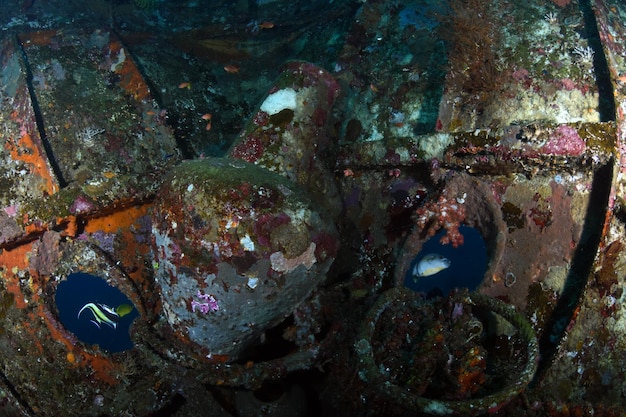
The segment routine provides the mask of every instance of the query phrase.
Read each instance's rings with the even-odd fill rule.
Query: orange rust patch
[[[26,235],[44,231],[48,229],[47,225],[44,225],[30,224],[25,227],[25,233]],[[24,223],[26,223],[28,219],[25,219]]]
[[[78,228],[77,219],[75,215],[70,215],[65,218],[60,218],[62,217],[57,218],[57,224],[65,224],[65,228],[62,235],[66,236],[75,237],[77,234]]]
[[[57,34],[57,30],[42,30],[23,34],[19,34],[18,38],[20,40],[24,47],[33,46],[46,46],[50,45]]]
[[[107,233],[116,233],[120,229],[129,228],[140,217],[145,215],[150,205],[148,204],[137,206],[133,206],[117,211],[105,216],[90,219],[85,226],[85,232],[91,233],[99,231]]]
[[[150,98],[150,91],[138,68],[132,59],[129,53],[125,52],[125,60],[115,67],[115,73],[121,76],[120,86],[136,100],[141,101]],[[117,59],[123,47],[118,41],[112,41],[109,45],[113,62]]]
[[[0,264],[5,268],[4,281],[6,288],[14,297],[14,301],[17,308],[22,309],[27,306],[24,296],[19,283],[19,278],[16,273],[20,270],[24,270],[28,269],[28,265],[29,255],[32,250],[32,243],[28,244],[25,244],[10,250],[4,250],[0,255]]]
[[[27,165],[31,173],[35,175],[42,180],[42,191],[48,194],[52,194],[58,191],[58,185],[52,175],[43,152],[39,146],[34,142],[29,133],[24,133],[16,144],[9,140],[5,142],[5,148],[11,153],[11,158],[15,161],[21,161]]]
[[[140,217],[146,215],[151,204],[146,204],[138,206],[132,206],[102,217],[89,219],[86,224],[84,230],[87,233],[92,233],[100,231],[106,233],[114,233],[116,236],[116,241],[120,243],[119,250],[115,250],[117,259],[135,284],[144,291],[151,292],[151,283],[148,278],[150,275],[146,268],[146,260],[150,250],[149,242],[139,242],[133,229],[133,225],[138,226],[136,223]],[[132,301],[140,304],[137,299]]]
[[[23,322],[23,328],[24,331],[31,335],[29,349],[33,347],[37,349],[38,354],[42,354],[45,350],[40,338],[40,334],[37,330],[37,324],[32,323],[38,323],[37,317],[34,316],[34,314],[29,314],[30,319]]]
[[[145,269],[144,260],[150,251],[150,245],[146,242],[141,243],[137,241],[136,237],[131,230],[126,229],[121,232],[121,239],[124,244],[123,250],[121,252],[120,261],[126,268],[132,280],[141,288],[149,288],[149,282],[146,282],[147,275]]]
[[[210,363],[219,364],[225,363],[232,358],[228,355],[223,355],[213,354],[210,359],[209,361]]]
[[[95,373],[95,376],[102,381],[110,385],[115,385],[119,382],[112,374],[116,372],[116,369],[121,368],[121,366],[104,357],[85,353],[84,355],[85,361],[92,369]],[[117,372],[119,373],[119,369]]]

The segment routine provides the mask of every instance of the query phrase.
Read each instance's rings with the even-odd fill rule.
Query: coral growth
[[[300,265],[304,265],[308,271],[316,262],[315,253],[316,244],[312,241],[307,250],[298,256],[291,258],[286,258],[282,252],[275,252],[270,255],[270,260],[272,269],[278,272],[291,272]]]
[[[405,288],[398,287],[384,292],[367,315],[357,337],[355,349],[360,361],[360,377],[393,403],[399,403],[420,415],[425,411],[446,410],[439,415],[477,415],[484,412],[497,410],[519,394],[530,382],[537,369],[538,346],[535,334],[529,323],[510,306],[498,300],[479,294],[453,293],[447,299],[435,298],[424,300]],[[480,306],[496,313],[517,329],[514,338],[499,346],[484,344],[484,326],[480,316],[475,315],[472,306]]]
[[[581,138],[576,129],[566,125],[562,125],[557,128],[550,137],[546,144],[540,149],[541,152],[553,155],[580,156],[585,150],[586,146],[584,140]]]
[[[416,210],[416,216],[417,214],[416,223],[428,236],[433,236],[442,228],[446,230],[446,234],[441,239],[441,244],[447,244],[451,243],[455,248],[463,244],[463,236],[459,230],[460,226],[466,218],[466,213],[463,204],[463,198],[450,198],[446,196],[444,191],[437,200],[428,202]]]
[[[265,147],[263,139],[252,135],[245,138],[234,147],[232,151],[232,155],[234,158],[241,159],[247,162],[254,163],[262,156],[265,149]]]
[[[196,296],[200,301],[195,299],[191,301],[191,307],[193,312],[199,311],[205,315],[211,311],[219,311],[219,306],[214,296],[210,294],[205,294],[198,290]]]
[[[480,112],[502,88],[506,73],[499,68],[497,56],[495,52],[500,41],[501,35],[499,31],[500,26],[490,8],[490,2],[478,0],[450,0],[450,13],[444,17],[440,26],[440,34],[447,43],[448,51],[448,60],[450,68],[447,83],[449,88],[461,96],[463,107],[471,107]]]
[[[82,195],[78,195],[70,207],[68,211],[72,214],[80,214],[90,212],[96,209],[95,205],[89,198]]]

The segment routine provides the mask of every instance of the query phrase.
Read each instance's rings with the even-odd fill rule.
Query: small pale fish
[[[90,321],[100,329],[100,325],[104,323],[114,329],[116,329],[117,324],[121,317],[131,312],[133,307],[124,303],[115,309],[108,306],[106,304],[89,302],[85,304],[79,311],[76,318],[80,318],[81,314],[86,310],[90,310],[94,318]]]
[[[240,68],[234,65],[226,65],[222,68],[228,73],[239,73]]]
[[[451,264],[450,260],[440,255],[436,254],[427,254],[415,265],[412,272],[414,280],[415,280],[421,277],[425,277],[433,275],[449,267]]]

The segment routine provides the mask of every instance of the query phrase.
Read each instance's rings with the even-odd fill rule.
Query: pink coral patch
[[[540,150],[542,152],[548,154],[555,155],[580,156],[585,150],[586,146],[584,140],[579,135],[576,129],[564,125],[557,128],[550,137],[548,141]]]
[[[79,195],[74,201],[72,205],[71,205],[69,209],[70,213],[75,215],[78,214],[94,211],[96,207],[92,201],[86,197]]]

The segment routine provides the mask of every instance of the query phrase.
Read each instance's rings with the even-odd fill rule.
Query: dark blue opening
[[[440,239],[446,234],[443,230],[425,242],[421,250],[412,261],[405,277],[404,286],[418,292],[423,292],[430,295],[434,295],[440,292],[442,295],[446,295],[454,288],[466,288],[471,291],[477,288],[483,280],[486,272],[488,260],[485,241],[478,230],[462,225],[459,229],[464,238],[464,244],[456,248],[449,244],[441,244]],[[423,277],[413,277],[413,268],[428,254],[438,254],[450,260],[450,266],[432,275]]]
[[[86,344],[97,345],[103,350],[113,353],[131,349],[133,345],[129,333],[130,326],[135,318],[139,315],[136,309],[129,299],[118,289],[111,286],[102,278],[86,273],[79,272],[70,274],[67,279],[59,284],[56,292],[55,301],[62,324],[80,340]],[[107,318],[96,319],[95,307]],[[121,314],[107,312],[108,306],[112,311],[118,310]],[[83,309],[89,303],[93,304]]]

